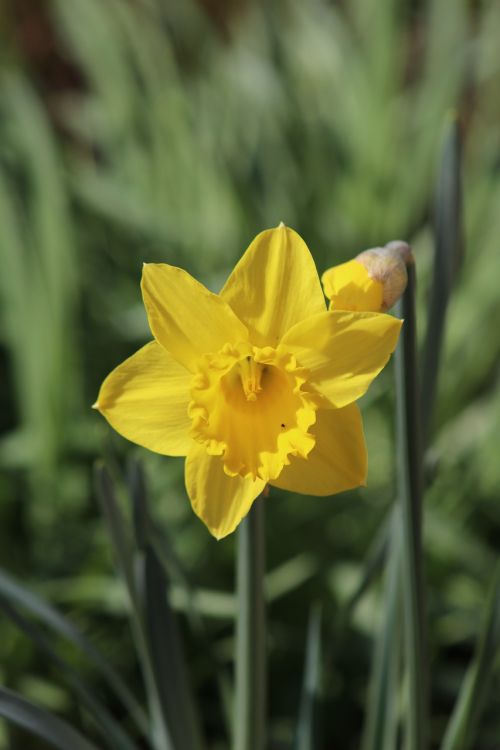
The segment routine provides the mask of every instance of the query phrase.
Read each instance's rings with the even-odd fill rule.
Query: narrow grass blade
[[[321,626],[322,618],[320,605],[312,606],[309,617],[301,698],[296,737],[296,750],[314,750],[319,747],[319,718],[321,696],[322,652]]]
[[[37,626],[27,620],[14,609],[4,598],[0,596],[0,609],[52,662],[61,673],[72,690],[86,708],[96,727],[102,736],[106,745],[117,750],[136,750],[134,744],[109,712],[103,702],[99,700],[77,673],[52,647],[44,635]]]
[[[497,565],[485,612],[476,652],[463,680],[459,696],[451,717],[440,750],[470,750],[474,747],[475,735],[481,713],[486,702],[491,685],[492,678],[499,665],[500,635],[500,564]]]
[[[393,524],[393,517],[397,510],[397,504],[383,518],[376,536],[367,552],[356,586],[343,606],[340,616],[340,631],[347,623],[358,603],[374,581],[381,572],[387,559],[391,543],[391,531]]]
[[[133,542],[127,528],[121,511],[116,500],[114,485],[110,475],[104,464],[99,463],[95,469],[95,481],[97,494],[103,515],[111,537],[117,566],[127,588],[132,604],[138,610],[137,592],[135,583],[133,558],[134,554]]]
[[[153,672],[163,713],[170,730],[174,746],[178,750],[202,750],[203,745],[199,721],[189,684],[187,667],[176,618],[168,602],[168,584],[163,570],[152,547],[148,545],[145,552],[144,577],[144,600],[147,634]]]
[[[447,308],[453,285],[462,262],[464,251],[462,217],[461,158],[462,143],[458,118],[454,116],[445,134],[437,183],[435,205],[435,236],[434,265],[424,352],[422,379],[422,423],[424,440],[428,440],[432,426],[440,360],[445,328]]]
[[[167,603],[168,609],[172,609],[182,601],[186,616],[200,646],[214,665],[215,679],[224,710],[224,718],[227,731],[230,731],[231,711],[227,710],[229,690],[227,686],[228,681],[222,669],[217,668],[218,656],[214,651],[199,607],[202,601],[210,603],[214,612],[229,607],[231,620],[235,615],[234,597],[228,594],[204,591],[195,588],[178,557],[167,532],[163,527],[160,531],[148,510],[144,473],[140,462],[132,461],[128,468],[128,485],[132,501],[135,531],[138,546],[144,550],[150,545],[150,555],[156,556],[156,562],[163,570],[162,578],[164,582],[162,597],[168,593]],[[195,712],[195,707],[185,680],[186,688],[184,716],[195,715],[193,730],[200,738],[199,720]],[[171,647],[181,655],[181,645],[174,641]],[[171,612],[173,626],[176,630],[175,615]],[[186,672],[185,664],[181,664],[181,671]],[[163,638],[168,640],[168,636],[164,634]]]
[[[263,586],[265,562],[264,517],[264,504],[262,499],[257,499],[248,515],[240,525],[238,530],[237,583],[238,610],[236,640],[236,686],[233,743],[234,750],[264,750],[265,745],[266,709],[266,640],[264,595]]]
[[[353,612],[367,590],[381,572],[388,555],[389,544],[394,512],[390,512],[383,520],[373,541],[368,550],[356,585],[341,609],[339,631],[341,632],[347,625]]]
[[[181,563],[178,559],[163,528],[157,527],[153,521],[149,526],[148,534],[150,543],[154,550],[158,560],[162,566],[168,579],[172,581],[177,602],[182,601],[182,607],[194,632],[200,637],[204,637],[205,627],[201,615],[203,611],[200,607],[201,598],[213,602],[213,612],[212,616],[216,616],[217,609],[220,602],[221,616],[233,617],[235,608],[232,593],[203,591],[192,584]]]
[[[132,506],[133,522],[136,544],[139,550],[145,551],[151,535],[151,521],[148,510],[146,496],[146,491],[144,475],[140,463],[134,459],[128,464],[127,471],[127,482]]]
[[[130,602],[130,620],[147,694],[152,727],[152,736],[155,750],[175,750],[166,718],[162,712],[151,660],[144,620],[144,614],[136,582],[135,569],[143,567],[142,561],[134,549],[132,540],[128,534],[123,516],[116,500],[114,484],[109,473],[103,464],[99,464],[95,471],[95,480],[97,492],[112,541],[118,569],[124,581]]]
[[[169,598],[169,578],[150,541],[152,525],[148,505],[144,474],[138,461],[129,465],[128,482],[133,508],[134,525],[137,544],[144,556],[142,568],[143,579],[140,588],[145,621],[147,641],[154,678],[162,711],[170,731],[175,750],[202,750],[203,746],[200,724],[189,683],[188,672],[176,616],[171,608]]]
[[[398,670],[400,645],[399,641],[401,616],[401,581],[400,568],[401,554],[400,513],[394,512],[391,517],[388,560],[386,574],[383,621],[376,641],[362,750],[396,750]]]
[[[415,283],[415,268],[411,262],[408,267],[408,283],[407,288],[398,306],[400,315],[404,320],[401,338],[395,353],[396,385],[396,430],[398,491],[401,510],[402,550],[401,563],[405,625],[404,664],[408,679],[408,698],[405,727],[408,750],[424,750],[427,746],[427,665],[423,587],[421,531],[422,523],[422,464],[421,435],[416,344]]]
[[[197,593],[176,553],[165,528],[159,529],[151,517],[148,508],[144,474],[140,461],[134,460],[129,463],[127,475],[128,487],[132,505],[136,541],[138,548],[144,551],[148,545],[152,546],[159,562],[163,568],[166,580],[178,586],[181,591],[188,619],[194,631],[201,635],[205,632],[201,618],[194,605]]]
[[[120,677],[109,664],[101,652],[61,613],[53,606],[20,584],[4,571],[0,570],[0,596],[10,602],[27,610],[30,614],[38,619],[55,633],[69,641],[81,651],[106,682],[109,687],[121,702],[142,733],[148,735],[148,722],[145,714],[137,700]]]
[[[98,750],[97,746],[78,733],[73,727],[61,719],[27,700],[18,694],[0,686],[0,715],[47,742],[59,750]]]
[[[170,574],[177,583],[177,587],[171,586],[170,591],[171,606],[175,609],[183,609],[199,644],[214,667],[214,673],[221,704],[224,708],[223,715],[225,726],[228,733],[231,729],[231,714],[230,699],[232,691],[232,685],[223,668],[219,668],[220,656],[215,652],[205,624],[205,617],[222,617],[226,619],[234,620],[236,612],[235,597],[230,593],[204,590],[194,587],[190,582],[164,532],[155,527],[154,523],[150,523],[149,532],[150,541],[158,561],[162,566],[168,581]]]

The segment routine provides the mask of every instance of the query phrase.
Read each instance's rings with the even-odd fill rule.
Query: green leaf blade
[[[319,747],[319,719],[321,695],[322,657],[322,639],[321,634],[322,614],[320,605],[316,605],[311,608],[308,625],[304,665],[304,671],[296,738],[296,750],[314,750]]]
[[[81,651],[103,678],[131,716],[142,733],[148,735],[148,723],[147,718],[139,703],[118,674],[106,660],[103,654],[60,612],[56,608],[28,589],[20,584],[8,574],[0,568],[0,597],[26,610],[48,627],[56,634],[63,637]]]
[[[238,609],[236,639],[236,677],[233,736],[233,750],[264,750],[266,726],[266,639],[264,592],[263,588],[264,574],[264,510],[262,498],[258,498],[247,517],[242,521],[238,530],[237,587]]]
[[[66,722],[22,697],[18,694],[0,686],[0,715],[9,721],[14,723],[46,741],[58,750],[100,750],[97,746],[85,738]]]
[[[494,672],[498,667],[498,655],[500,647],[500,564],[497,565],[484,615],[476,652],[463,680],[462,685],[441,746],[441,750],[470,750],[473,746],[480,717],[488,696],[488,692]]]

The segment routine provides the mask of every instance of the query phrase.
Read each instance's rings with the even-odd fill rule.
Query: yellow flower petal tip
[[[214,294],[182,269],[167,264],[144,263],[141,286],[153,340],[115,368],[104,380],[93,408],[99,410],[112,427],[124,437],[152,451],[168,456],[185,456],[185,484],[194,512],[218,540],[233,532],[268,484],[311,495],[329,495],[366,484],[367,459],[361,416],[356,402],[386,363],[396,343],[401,321],[379,313],[328,311],[313,258],[301,236],[282,222],[278,227],[259,233],[234,269],[220,294]],[[355,290],[364,283],[369,293],[382,295],[382,283],[372,279],[362,263],[354,260]],[[353,268],[348,263],[347,278],[353,281]]]
[[[382,312],[388,311],[403,294],[407,284],[407,265],[414,262],[411,248],[407,243],[397,240],[389,243],[383,247],[372,248],[362,252],[353,260],[330,269],[324,273],[322,279],[326,296],[330,299],[331,309]]]
[[[383,309],[383,302],[384,292],[382,283],[372,278],[364,265],[357,260],[352,260],[327,270],[322,277],[325,294],[330,301],[330,309],[335,310],[346,310],[360,312],[374,311],[379,312]]]

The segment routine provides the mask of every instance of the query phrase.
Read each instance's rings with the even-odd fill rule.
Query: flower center
[[[234,347],[227,345],[218,353],[206,355],[200,359],[198,373],[193,377],[189,413],[192,420],[191,436],[204,445],[210,455],[221,455],[227,475],[259,476],[266,481],[276,478],[289,460],[288,455],[299,455],[306,457],[314,445],[314,437],[307,431],[315,421],[316,405],[311,395],[302,389],[308,373],[298,367],[292,355],[278,349],[252,347],[246,343]]]

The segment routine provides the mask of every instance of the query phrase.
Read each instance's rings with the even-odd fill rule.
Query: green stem
[[[402,532],[402,557],[403,595],[405,618],[405,646],[404,650],[405,664],[408,681],[408,698],[406,730],[406,739],[408,750],[424,750],[427,746],[427,670],[421,542],[422,516],[422,461],[421,436],[416,338],[415,287],[415,268],[411,263],[408,267],[408,286],[399,305],[399,311],[405,322],[395,358],[396,376],[396,399],[398,462],[398,491],[401,508]]]
[[[265,607],[263,586],[265,561],[264,518],[264,503],[258,497],[247,517],[241,522],[238,533],[237,574],[237,596],[238,608],[236,642],[236,688],[233,739],[234,750],[264,750],[265,740],[266,686],[266,652]]]
[[[500,645],[500,563],[497,562],[489,595],[484,614],[483,621],[474,657],[465,675],[460,688],[460,692],[448,724],[441,746],[441,750],[468,750],[475,746],[477,732],[482,712],[486,706],[487,700],[492,700],[495,693],[491,688],[497,665],[497,657]]]
[[[435,241],[433,278],[430,296],[427,329],[423,356],[422,379],[422,421],[424,444],[428,443],[432,428],[440,362],[445,331],[447,308],[456,278],[463,260],[464,250],[464,235],[462,223],[462,196],[461,177],[462,141],[458,118],[454,116],[448,126],[442,149],[441,160],[436,190],[434,235]]]
[[[380,631],[375,646],[370,689],[362,746],[362,750],[393,750],[396,746],[395,739],[397,724],[397,703],[398,669],[400,657],[401,586],[401,528],[400,509],[396,506],[391,516],[385,583],[383,618]]]

